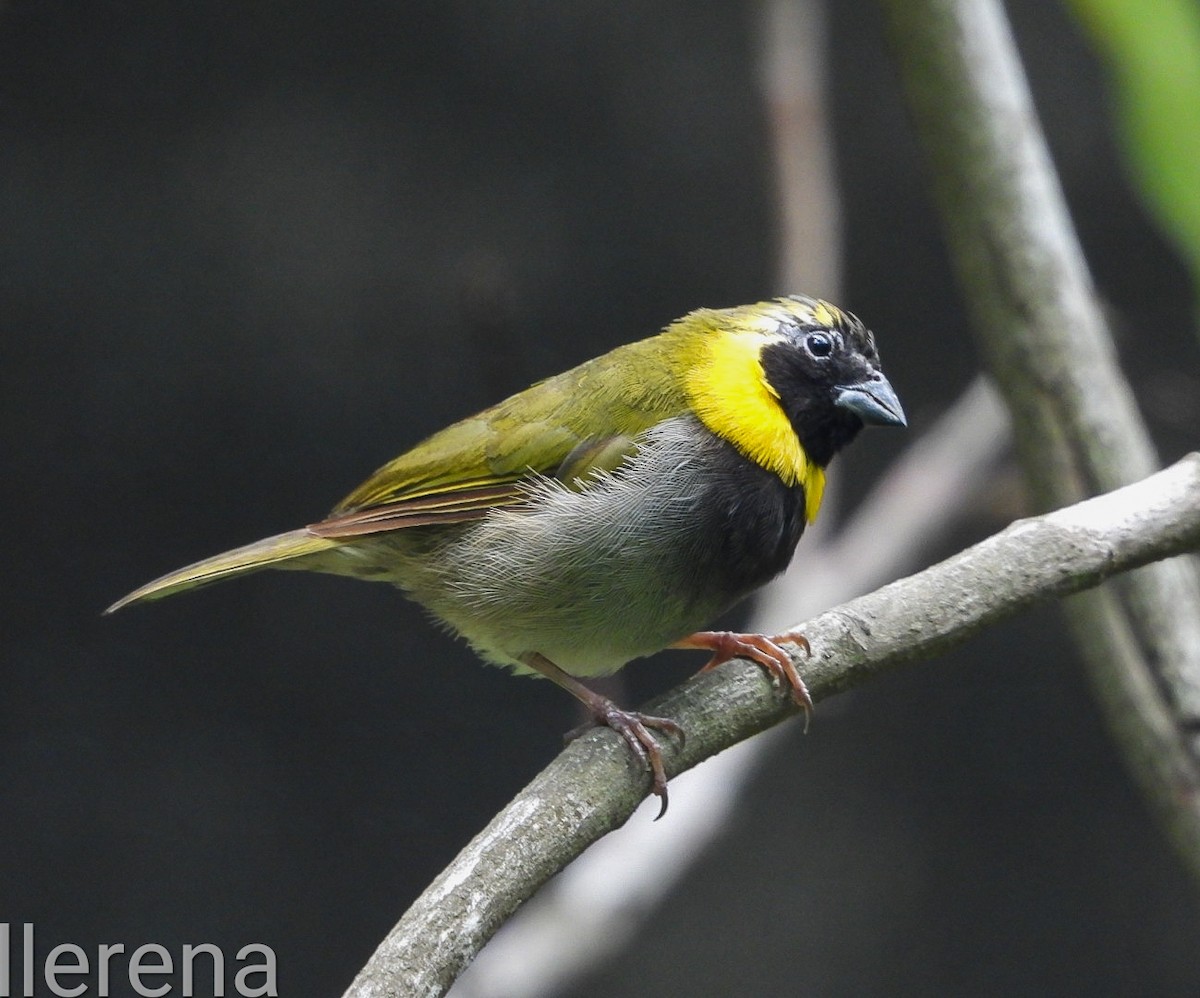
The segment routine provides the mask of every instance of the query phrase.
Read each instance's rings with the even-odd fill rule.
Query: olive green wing
[[[534,386],[482,412],[438,432],[377,471],[334,509],[329,518],[307,528],[320,537],[338,538],[439,523],[459,523],[481,518],[491,509],[524,501],[526,483],[535,476],[551,476],[570,483],[598,469],[612,469],[636,448],[636,438],[657,423],[687,410],[681,381],[669,363],[674,340],[668,333],[620,348]]]

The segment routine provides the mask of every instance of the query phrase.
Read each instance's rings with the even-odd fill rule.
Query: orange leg
[[[652,792],[661,799],[660,811],[655,820],[665,815],[668,806],[667,783],[660,747],[648,729],[655,729],[684,738],[684,732],[677,723],[669,719],[624,710],[608,699],[590,689],[541,654],[530,653],[520,657],[523,663],[548,678],[580,700],[592,716],[593,724],[610,727],[623,738],[634,754],[650,772],[652,777]],[[569,733],[568,738],[578,737],[586,727]]]
[[[763,667],[776,682],[788,689],[793,700],[805,712],[806,726],[813,709],[813,701],[789,654],[780,646],[784,643],[792,643],[802,648],[807,656],[811,654],[811,646],[802,633],[791,632],[771,637],[760,634],[747,634],[724,631],[700,631],[680,640],[671,647],[710,650],[714,655],[699,671],[705,672],[735,658],[746,658]]]

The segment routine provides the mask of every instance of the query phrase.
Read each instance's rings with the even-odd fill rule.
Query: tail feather
[[[246,574],[306,556],[320,553],[341,546],[343,542],[316,536],[305,529],[299,529],[263,539],[253,543],[197,562],[169,573],[142,586],[120,599],[103,612],[109,614],[132,603],[160,598],[237,575]]]

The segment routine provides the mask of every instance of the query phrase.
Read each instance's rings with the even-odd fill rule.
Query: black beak
[[[835,387],[834,405],[848,410],[858,416],[865,425],[907,426],[906,420],[901,404],[890,383],[883,374],[877,372],[869,378],[859,383]]]

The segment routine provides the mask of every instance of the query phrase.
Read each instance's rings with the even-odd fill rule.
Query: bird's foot
[[[652,793],[661,799],[660,810],[655,820],[664,816],[668,807],[667,779],[659,745],[649,729],[654,729],[678,737],[682,746],[686,736],[681,726],[673,720],[622,709],[606,698],[593,693],[594,698],[583,701],[593,717],[591,721],[569,732],[565,737],[569,742],[597,726],[607,726],[621,736],[634,754],[652,775]]]
[[[811,646],[806,637],[797,631],[774,636],[753,633],[749,634],[725,631],[700,631],[675,643],[672,647],[713,651],[711,659],[698,671],[705,672],[735,658],[747,658],[764,668],[777,683],[788,690],[793,701],[804,711],[806,728],[813,709],[811,696],[791,657],[780,645],[787,643],[796,644],[807,656],[811,655]]]
[[[668,806],[667,781],[660,748],[650,729],[655,729],[679,737],[681,744],[684,740],[684,731],[678,723],[669,719],[624,710],[607,698],[597,693],[566,672],[540,653],[528,653],[520,657],[520,661],[573,694],[586,708],[592,719],[589,723],[568,733],[566,739],[573,740],[597,725],[607,726],[620,735],[633,753],[650,772],[652,779],[652,791],[662,801],[656,820],[665,815]]]

